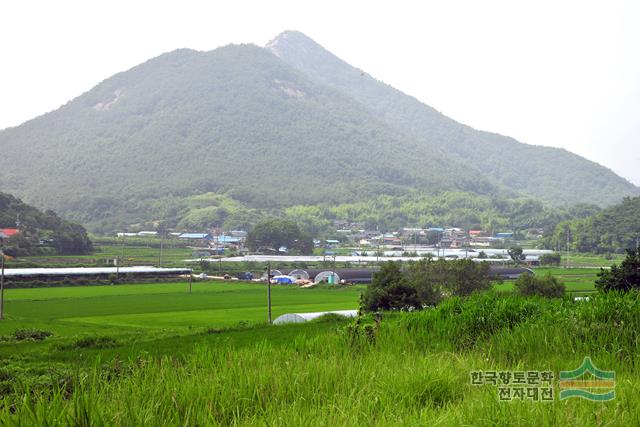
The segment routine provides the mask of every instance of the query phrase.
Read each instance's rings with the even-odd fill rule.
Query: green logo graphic
[[[604,371],[597,368],[593,363],[589,357],[585,357],[580,367],[571,371],[560,371],[559,378],[560,396],[560,400],[576,397],[582,398],[593,401],[608,401],[615,398],[615,371]]]

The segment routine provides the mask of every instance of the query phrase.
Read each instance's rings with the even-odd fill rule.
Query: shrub
[[[313,320],[314,322],[323,323],[335,323],[344,322],[348,319],[344,316],[339,314],[333,313],[327,313]]]
[[[53,333],[46,330],[42,330],[25,328],[23,329],[16,329],[14,332],[14,338],[19,341],[28,340],[40,341],[45,339],[48,337],[53,335]]]
[[[73,347],[78,348],[94,348],[98,349],[105,348],[111,348],[117,346],[117,342],[114,338],[107,336],[95,337],[97,336],[91,336],[78,339],[73,343]]]
[[[565,292],[565,286],[555,277],[549,274],[541,277],[530,274],[522,274],[517,280],[515,284],[516,290],[522,295],[528,296],[535,295],[551,298],[556,297],[562,297]]]
[[[540,257],[540,263],[543,265],[560,265],[561,261],[561,254],[560,254],[556,252],[549,254],[545,254]]]
[[[434,309],[426,310],[406,317],[402,320],[410,331],[423,331],[426,343],[452,343],[454,348],[460,349],[474,347],[479,340],[487,339],[501,330],[510,330],[523,323],[539,315],[544,306],[538,299],[489,292],[473,295],[467,298],[453,297],[445,300]]]

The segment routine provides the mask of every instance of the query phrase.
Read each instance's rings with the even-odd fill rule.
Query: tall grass
[[[288,342],[276,344],[260,339],[251,345],[237,346],[229,342],[199,346],[188,356],[139,357],[128,361],[97,362],[89,372],[77,372],[72,384],[38,392],[26,390],[6,397],[0,405],[0,424],[29,425],[61,424],[88,425],[462,425],[640,425],[640,378],[635,363],[639,351],[640,301],[637,295],[603,295],[581,302],[486,294],[463,299],[452,299],[429,311],[388,314],[373,339],[355,343],[346,322],[335,322],[331,332],[317,335],[293,334]],[[574,400],[546,402],[499,402],[495,388],[470,386],[470,370],[499,369],[574,369],[587,354],[603,369],[618,371],[615,401],[600,403]],[[294,329],[281,325],[283,335]]]

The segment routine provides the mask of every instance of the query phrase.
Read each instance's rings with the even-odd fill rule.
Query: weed
[[[54,334],[51,331],[35,329],[23,328],[25,329],[16,329],[13,333],[15,340],[20,341],[26,340],[41,341]]]

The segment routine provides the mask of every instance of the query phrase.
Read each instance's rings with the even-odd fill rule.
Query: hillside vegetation
[[[46,253],[69,254],[85,254],[91,252],[92,246],[85,229],[80,225],[59,218],[56,213],[50,210],[43,212],[8,194],[0,193],[0,228],[15,228],[18,224],[20,232],[2,242],[2,249],[8,255],[14,256],[35,255]]]
[[[414,138],[422,144],[439,149],[479,171],[485,177],[497,184],[556,205],[569,205],[579,203],[592,203],[603,205],[618,203],[623,196],[640,194],[639,189],[607,168],[562,149],[529,145],[518,142],[512,138],[494,133],[479,131],[455,121],[434,109],[380,81],[340,59],[300,32],[286,30],[266,46],[284,60],[301,71],[347,94],[358,101],[377,117],[393,127]]]
[[[226,46],[210,52],[179,50],[155,58],[126,72],[114,76],[57,110],[18,127],[0,132],[3,155],[0,159],[0,185],[39,205],[52,207],[67,216],[83,222],[91,222],[122,217],[132,221],[143,218],[148,220],[173,216],[165,208],[167,199],[185,197],[209,192],[229,194],[233,199],[253,207],[279,207],[293,204],[360,200],[379,194],[402,195],[415,188],[431,194],[446,189],[462,189],[480,193],[492,192],[495,188],[481,177],[436,149],[415,142],[376,118],[356,101],[303,75],[266,50],[254,45]]]
[[[556,208],[530,198],[508,198],[497,196],[487,196],[458,191],[446,191],[436,195],[430,195],[415,191],[400,196],[380,195],[361,201],[334,203],[297,204],[285,207],[257,208],[234,199],[233,191],[225,194],[205,193],[188,197],[165,197],[158,201],[150,201],[144,212],[151,216],[155,211],[149,206],[155,206],[163,215],[165,227],[184,229],[205,229],[212,226],[221,226],[227,229],[249,229],[264,219],[274,217],[291,219],[313,236],[318,236],[335,233],[334,220],[340,220],[362,224],[366,229],[397,230],[407,226],[429,227],[434,226],[457,226],[472,229],[481,229],[493,232],[508,230],[524,231],[531,229],[542,229],[549,234],[560,221],[585,217],[601,210],[595,205],[577,205],[570,208]],[[93,230],[106,232],[123,223],[123,218],[103,220],[91,223]],[[139,218],[136,228],[154,228],[154,224],[149,219]]]
[[[610,207],[595,214],[582,219],[576,219],[559,223],[555,228],[553,235],[549,239],[549,245],[558,248],[566,248],[567,232],[569,236],[569,242],[571,248],[581,252],[595,252],[599,253],[620,252],[627,248],[636,248],[640,240],[640,197],[626,198],[621,204]]]
[[[278,210],[298,205],[365,203],[380,196],[398,198],[400,204],[411,198],[437,197],[444,192],[463,192],[474,196],[506,198],[535,197],[556,205],[570,205],[580,202],[602,205],[616,203],[626,195],[638,194],[638,189],[601,166],[561,150],[529,146],[497,135],[475,131],[349,66],[300,33],[284,33],[266,49],[250,45],[231,45],[207,52],[184,49],[169,52],[109,78],[58,109],[19,126],[0,131],[0,188],[99,231],[110,231],[127,225],[162,220],[189,227],[204,223],[219,225],[230,215],[215,204],[205,204],[211,194],[233,201],[232,214],[253,225],[260,215],[254,210]]]

